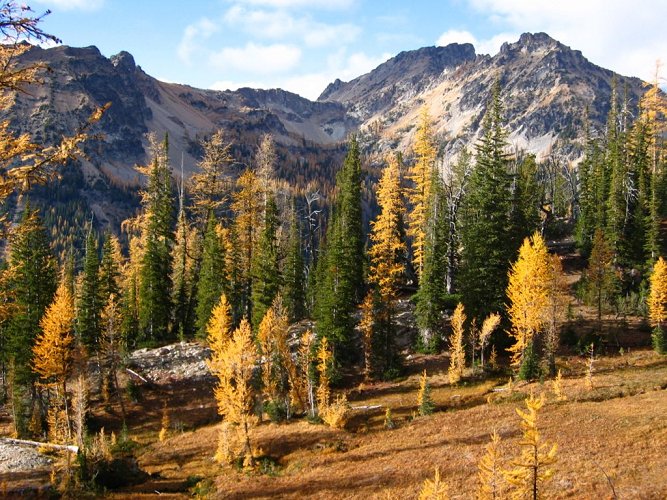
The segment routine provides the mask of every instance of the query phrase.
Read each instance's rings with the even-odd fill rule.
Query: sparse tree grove
[[[101,228],[93,216],[67,259],[55,254],[39,210],[29,204],[30,183],[48,181],[56,167],[72,159],[86,136],[85,127],[61,147],[34,145],[29,137],[12,133],[9,121],[0,121],[0,201],[15,207],[10,219],[0,220],[7,235],[0,272],[0,352],[2,391],[17,437],[74,443],[85,450],[88,393],[99,391],[106,406],[116,404],[125,424],[131,395],[122,385],[126,354],[134,348],[161,346],[179,339],[206,343],[212,352],[206,363],[215,380],[214,395],[221,423],[216,460],[252,468],[259,460],[255,429],[267,416],[275,423],[303,418],[341,429],[356,415],[346,384],[369,384],[402,376],[413,351],[437,355],[448,350],[447,379],[420,377],[416,413],[425,417],[451,402],[438,400],[433,385],[464,389],[468,381],[501,374],[529,381],[553,376],[557,404],[566,404],[557,357],[569,311],[568,285],[556,239],[569,230],[583,259],[583,279],[573,287],[578,299],[594,310],[595,330],[580,351],[612,343],[606,331],[608,313],[643,315],[651,326],[653,348],[660,354],[667,352],[667,269],[660,223],[666,218],[665,97],[655,81],[639,104],[633,121],[614,90],[605,131],[587,131],[585,142],[571,145],[582,154],[581,162],[560,170],[528,153],[511,150],[503,114],[503,94],[499,81],[490,90],[478,141],[445,158],[441,153],[452,139],[435,132],[428,107],[421,109],[410,154],[389,151],[382,160],[360,137],[351,135],[332,195],[314,210],[319,191],[288,185],[278,177],[283,158],[270,134],[253,146],[256,160],[242,169],[234,162],[232,141],[220,130],[201,140],[201,160],[191,178],[175,182],[169,155],[169,137],[148,136],[148,164],[136,168],[143,182],[138,212],[120,227]],[[554,473],[557,446],[544,443],[536,422],[546,400],[530,396],[520,414],[523,436],[516,459],[503,458],[509,444],[494,431],[479,464],[478,498],[540,498]],[[39,18],[24,18],[13,32],[15,43],[0,45],[0,107],[8,107],[9,91],[38,81],[37,68],[14,69],[15,56],[24,51],[18,35],[39,41],[56,40],[38,29]],[[437,470],[424,484],[419,498],[447,498],[450,491]],[[389,408],[382,408],[387,429],[398,427]],[[415,317],[415,334],[406,334],[405,317]],[[91,365],[99,377],[85,378]],[[315,224],[315,213],[321,212],[321,228]]]

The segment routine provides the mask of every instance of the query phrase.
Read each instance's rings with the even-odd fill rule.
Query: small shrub
[[[527,381],[539,379],[540,373],[539,361],[534,349],[533,343],[532,342],[527,345],[523,355],[523,359],[518,374],[518,379]]]
[[[276,423],[285,421],[287,417],[287,410],[284,402],[268,401],[264,406],[264,410],[272,422]]]
[[[343,429],[348,421],[350,408],[347,399],[345,395],[338,395],[334,402],[320,409],[320,415],[324,423],[334,428]]]
[[[431,397],[431,390],[427,378],[426,370],[425,369],[420,379],[420,383],[417,400],[418,408],[418,412],[420,416],[424,416],[432,414],[435,408],[435,405]]]

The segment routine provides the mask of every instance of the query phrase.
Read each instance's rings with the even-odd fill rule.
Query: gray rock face
[[[496,56],[478,55],[471,44],[452,44],[445,47],[427,47],[398,54],[368,73],[349,82],[333,81],[315,102],[279,89],[263,90],[212,91],[159,81],[144,73],[127,51],[106,59],[96,47],[76,48],[62,46],[50,49],[32,48],[23,57],[26,63],[44,62],[52,69],[46,83],[18,97],[6,116],[17,131],[30,131],[37,142],[50,143],[65,134],[72,134],[94,108],[109,102],[113,103],[97,127],[101,138],[86,145],[89,158],[80,162],[86,183],[81,192],[101,181],[133,186],[141,182],[133,167],[146,161],[144,132],[169,133],[171,162],[175,168],[183,161],[185,176],[193,171],[201,151],[198,140],[222,128],[235,146],[233,154],[239,165],[252,163],[261,136],[268,132],[274,135],[280,160],[278,175],[288,180],[330,186],[344,152],[341,145],[350,132],[359,132],[367,153],[383,153],[390,148],[410,152],[419,108],[426,104],[434,121],[434,128],[445,152],[455,152],[461,144],[475,142],[493,83],[500,80],[511,143],[541,155],[555,149],[574,159],[582,153],[576,139],[581,137],[587,108],[592,128],[603,128],[609,106],[612,79],[622,95],[625,88],[631,106],[636,104],[642,91],[640,79],[622,77],[591,63],[580,53],[541,33],[524,33],[517,42],[504,44]],[[101,220],[113,204],[112,200],[95,199]],[[89,189],[88,198],[109,196]]]
[[[16,472],[46,467],[52,463],[51,459],[39,453],[38,449],[34,446],[22,445],[0,438],[0,474]]]
[[[191,381],[204,380],[214,380],[206,364],[206,360],[210,358],[210,349],[195,343],[182,342],[157,348],[146,348],[137,350],[131,353],[127,362],[127,366],[152,383],[160,385],[168,384],[185,380]]]

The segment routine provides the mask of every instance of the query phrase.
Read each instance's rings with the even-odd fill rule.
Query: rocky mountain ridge
[[[511,143],[543,157],[555,150],[574,160],[579,154],[577,139],[581,137],[586,111],[593,127],[603,128],[614,79],[619,89],[624,89],[631,106],[636,104],[642,92],[640,79],[623,77],[590,63],[579,51],[573,50],[543,33],[525,34],[516,42],[504,44],[496,56],[478,55],[471,44],[452,44],[445,47],[427,47],[398,54],[368,73],[348,82],[337,80],[328,86],[316,102],[279,89],[264,90],[244,88],[236,91],[215,91],[162,82],[146,74],[127,51],[106,59],[96,47],[76,48],[63,46],[47,49],[34,47],[23,56],[26,62],[43,62],[51,68],[47,83],[18,96],[7,114],[17,130],[31,132],[38,141],[47,142],[64,133],[71,133],[95,107],[111,101],[112,105],[98,126],[103,138],[88,145],[88,158],[81,162],[86,188],[107,184],[134,185],[140,183],[133,166],[146,161],[146,132],[169,133],[171,160],[177,175],[182,164],[185,177],[194,169],[201,150],[199,141],[217,129],[223,129],[232,143],[239,168],[251,164],[262,134],[269,132],[274,136],[279,152],[279,175],[301,186],[311,180],[331,184],[344,151],[344,141],[349,132],[359,132],[368,155],[396,149],[409,153],[420,107],[427,104],[445,157],[475,141],[493,82],[500,80]],[[96,211],[102,221],[111,219],[103,203],[99,203]],[[88,194],[89,201],[96,203],[103,193]]]

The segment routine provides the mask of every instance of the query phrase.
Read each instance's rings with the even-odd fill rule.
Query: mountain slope
[[[313,180],[326,191],[331,186],[344,149],[344,138],[351,132],[359,131],[366,153],[373,155],[395,148],[409,153],[420,107],[428,105],[444,153],[455,153],[463,144],[474,144],[493,82],[500,80],[511,143],[544,157],[554,150],[573,160],[581,154],[576,140],[581,137],[587,108],[592,128],[603,128],[610,100],[612,82],[615,78],[621,96],[625,91],[631,107],[637,103],[642,91],[640,79],[622,77],[588,62],[583,55],[542,33],[522,35],[516,43],[505,44],[496,56],[477,55],[471,44],[452,44],[446,47],[429,47],[400,53],[369,73],[346,83],[336,79],[315,102],[279,89],[263,90],[211,91],[157,80],[146,74],[127,51],[106,59],[95,47],[77,48],[62,46],[50,49],[32,48],[23,56],[26,62],[42,62],[53,70],[46,76],[48,83],[17,96],[7,115],[17,130],[32,132],[37,140],[48,142],[65,133],[71,133],[95,107],[111,101],[112,105],[98,126],[103,138],[87,145],[88,158],[81,162],[84,184],[80,190],[102,222],[117,223],[129,210],[116,213],[105,188],[140,183],[133,166],[146,161],[146,131],[169,136],[172,165],[178,173],[182,162],[185,176],[194,170],[201,149],[199,141],[221,127],[234,145],[235,172],[251,164],[262,134],[272,133],[277,143],[280,176],[301,187]]]

